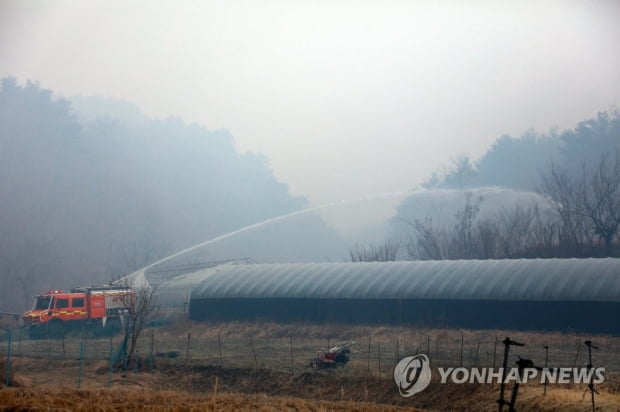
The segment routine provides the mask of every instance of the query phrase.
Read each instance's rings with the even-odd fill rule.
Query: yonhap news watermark
[[[549,367],[512,367],[508,368],[478,367],[467,368],[463,367],[438,367],[436,370],[441,384],[509,384],[514,383],[523,384],[527,383],[554,384],[602,384],[605,380],[605,367],[580,367],[582,368],[568,367],[553,368]],[[402,358],[394,368],[394,379],[400,393],[403,397],[409,397],[424,390],[429,386],[433,374],[429,357],[424,354]]]
[[[466,368],[462,367],[454,368],[440,368],[436,368],[441,378],[440,382],[443,384],[450,383],[460,384],[469,383],[485,384],[504,383],[520,383],[537,382],[541,384],[566,384],[573,383],[578,384],[583,383],[588,384],[590,383],[599,384],[604,382],[604,378],[605,368],[596,368],[588,369],[587,367],[579,368],[524,368],[522,371],[518,368],[508,368],[504,374],[504,368]]]

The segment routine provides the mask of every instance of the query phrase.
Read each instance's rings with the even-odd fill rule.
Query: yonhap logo
[[[605,379],[605,368],[594,368],[590,365],[585,368],[537,368],[533,367],[519,368],[470,368],[461,367],[455,368],[437,368],[440,378],[436,383],[441,384],[451,383],[456,384],[474,383],[481,384],[497,384],[538,382],[542,384],[564,384],[571,383],[578,384],[585,383],[590,386],[603,383]],[[406,357],[400,360],[396,365],[393,372],[394,380],[402,397],[410,397],[426,389],[430,383],[432,373],[428,356],[424,354]]]
[[[429,359],[425,354],[418,354],[420,355],[405,357],[399,361],[394,370],[394,379],[401,395],[404,397],[409,397],[424,390],[430,383],[431,379],[431,371]]]

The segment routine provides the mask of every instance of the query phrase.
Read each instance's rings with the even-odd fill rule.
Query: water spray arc
[[[382,193],[328,203],[318,206],[310,207],[261,221],[213,238],[201,243],[197,244],[168,256],[130,274],[128,277],[136,280],[142,276],[151,268],[188,253],[206,246],[249,231],[257,229],[266,225],[274,223],[294,217],[343,205],[359,203],[359,202],[410,195],[427,191],[424,189],[409,190]]]

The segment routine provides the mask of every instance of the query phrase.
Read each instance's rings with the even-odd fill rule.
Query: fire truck
[[[62,337],[71,330],[79,330],[107,334],[119,332],[123,321],[128,312],[127,308],[134,296],[131,288],[115,286],[91,286],[72,289],[69,293],[61,290],[52,290],[36,295],[32,309],[23,314],[24,325],[28,330],[29,336],[34,339],[41,338],[58,338]]]

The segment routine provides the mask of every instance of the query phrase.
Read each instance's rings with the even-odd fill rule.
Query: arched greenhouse
[[[253,320],[410,324],[431,327],[500,328],[551,330],[570,330],[581,332],[620,333],[620,259],[601,259],[555,259],[416,261],[359,263],[242,264],[234,262],[201,269],[190,273],[172,276],[164,280],[147,271],[144,276],[151,282],[157,280],[160,294],[168,304],[187,306],[191,320]]]

